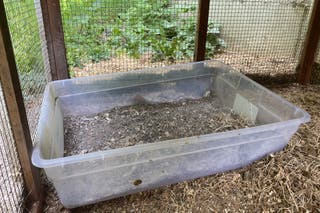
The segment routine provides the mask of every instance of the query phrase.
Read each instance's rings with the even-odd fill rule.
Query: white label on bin
[[[237,94],[235,99],[233,107],[233,111],[246,119],[248,119],[252,122],[254,123],[256,120],[256,119],[258,112],[258,107],[253,104],[248,100],[241,95],[239,94]]]

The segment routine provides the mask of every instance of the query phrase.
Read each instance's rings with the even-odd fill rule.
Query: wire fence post
[[[205,59],[206,45],[207,32],[208,26],[209,8],[210,4],[210,0],[198,0],[198,10],[197,25],[195,41],[194,61],[202,61]]]
[[[18,154],[23,172],[24,179],[26,187],[27,198],[26,200],[27,208],[35,212],[41,212],[43,196],[39,169],[33,166],[31,161],[32,147],[32,140],[30,135],[28,123],[22,94],[16,65],[9,30],[3,1],[0,1],[0,71],[0,78],[9,119]]]
[[[45,39],[47,43],[49,60],[51,72],[52,80],[57,80],[66,79],[70,77],[68,71],[64,38],[61,13],[60,2],[59,0],[41,0],[40,2],[41,6],[43,22],[45,31]]]
[[[307,34],[303,51],[300,60],[298,68],[298,82],[302,84],[306,84],[310,83],[311,75],[313,67],[315,60],[317,49],[320,37],[320,0],[315,0],[313,6],[312,14],[311,15]]]

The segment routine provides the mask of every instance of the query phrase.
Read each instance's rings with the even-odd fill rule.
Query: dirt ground
[[[180,183],[103,202],[70,210],[64,208],[60,202],[52,185],[45,180],[45,190],[46,194],[45,205],[45,212],[241,212],[245,211],[252,212],[320,212],[320,206],[320,113],[320,85],[301,86],[294,83],[283,84],[283,82],[270,85],[270,81],[261,81],[269,88],[310,113],[312,122],[302,125],[283,151],[272,154],[244,168]],[[239,58],[244,63],[230,64],[239,70],[262,70],[266,67],[273,66],[273,70],[278,69],[292,75],[295,64],[288,61],[274,61],[270,59],[260,59],[262,68],[251,60],[246,64],[245,59]],[[273,77],[271,71],[269,77]]]
[[[275,77],[284,76],[284,81],[292,80],[287,78],[295,74],[295,70],[296,64],[296,60],[290,57],[274,55],[275,56],[256,56],[249,54],[242,53],[240,54],[237,52],[228,51],[215,55],[214,59],[222,61],[230,65],[234,68],[243,73],[259,75],[260,74],[267,75],[271,77]],[[151,62],[151,55],[147,53],[138,59],[128,57],[124,55],[116,58],[112,58],[107,61],[102,61],[98,63],[90,63],[86,64],[81,68],[72,68],[71,71],[74,77],[78,77],[89,76],[99,74],[119,72],[134,70],[153,67],[159,67],[173,64],[174,63],[170,61],[156,62]],[[191,59],[182,61],[175,61],[174,64],[184,63],[190,61]]]
[[[125,147],[141,144],[180,138],[207,134],[215,132],[221,132],[253,126],[250,122],[243,119],[233,112],[231,108],[224,107],[215,95],[208,92],[206,97],[194,100],[185,100],[176,102],[155,104],[150,103],[139,94],[135,98],[137,103],[130,106],[117,107],[97,114],[85,116],[70,116],[64,118],[65,142],[64,150],[65,150],[64,156],[68,156],[85,153]]]

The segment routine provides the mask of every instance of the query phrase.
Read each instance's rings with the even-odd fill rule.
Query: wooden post
[[[1,0],[0,3],[0,79],[9,119],[12,131],[23,173],[27,194],[27,201],[26,199],[27,208],[32,209],[33,212],[41,212],[43,196],[42,195],[42,189],[39,169],[35,168],[31,162],[31,156],[33,147],[28,125],[27,117],[24,105],[23,98],[20,86],[19,78],[15,61],[11,40],[3,1]]]
[[[62,23],[60,4],[59,0],[40,0],[41,7],[46,40],[47,44],[50,65],[52,80],[57,80],[66,79],[70,77],[68,71],[64,38]]]
[[[197,28],[196,33],[195,44],[194,61],[201,61],[205,60],[206,41],[207,35],[208,24],[209,12],[210,0],[198,0],[198,9]]]
[[[315,60],[318,45],[320,37],[320,0],[314,0],[314,3],[312,13],[309,24],[308,31],[306,38],[304,47],[299,64],[298,69],[298,82],[302,84],[306,84],[310,83],[310,81],[312,70]]]

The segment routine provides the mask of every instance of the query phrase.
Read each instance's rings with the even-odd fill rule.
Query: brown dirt
[[[80,154],[91,152],[124,147],[147,143],[193,136],[244,128],[252,125],[232,112],[231,108],[223,107],[221,102],[212,94],[197,100],[187,100],[170,103],[153,104],[145,103],[146,101],[140,96],[141,101],[135,105],[115,108],[95,115],[85,116],[72,116],[64,118],[65,140],[65,156]]]
[[[242,73],[260,75],[268,75],[268,77],[278,77],[279,75],[284,76],[288,81],[288,76],[291,76],[295,74],[295,68],[297,64],[296,60],[290,57],[272,56],[256,56],[248,54],[230,51],[226,51],[219,54],[215,55],[214,59],[222,61],[225,63],[230,65],[234,68]],[[92,75],[127,71],[153,67],[159,67],[172,64],[176,64],[188,62],[192,59],[181,61],[175,61],[151,62],[151,53],[147,53],[138,59],[129,57],[125,55],[116,58],[112,58],[108,60],[97,63],[87,63],[81,68],[76,67],[71,70],[75,78],[76,77],[88,76]]]
[[[169,61],[155,62],[151,62],[151,55],[150,53],[146,53],[138,59],[136,58],[132,58],[128,56],[124,55],[104,61],[101,61],[97,63],[91,63],[83,64],[85,65],[81,68],[76,67],[71,69],[71,73],[73,77],[77,77],[90,76],[100,74],[119,72],[142,69],[148,67],[159,67],[172,64],[174,63]],[[176,61],[175,64],[178,63],[185,62],[183,61]]]
[[[245,74],[259,83],[269,84],[270,83],[280,83],[295,82],[296,78],[296,69],[298,60],[293,57],[275,55],[271,56],[257,56],[250,54],[235,52],[229,50],[215,55],[212,59],[219,60],[229,65],[240,72]],[[87,63],[81,68],[76,67],[71,69],[72,77],[79,77],[110,73],[127,71],[153,67],[159,67],[174,64],[189,62],[192,60],[188,59],[179,61],[173,61],[151,62],[151,53],[146,53],[138,59],[129,57],[125,55],[96,63]],[[320,83],[320,63],[315,63],[311,77],[311,83]]]

